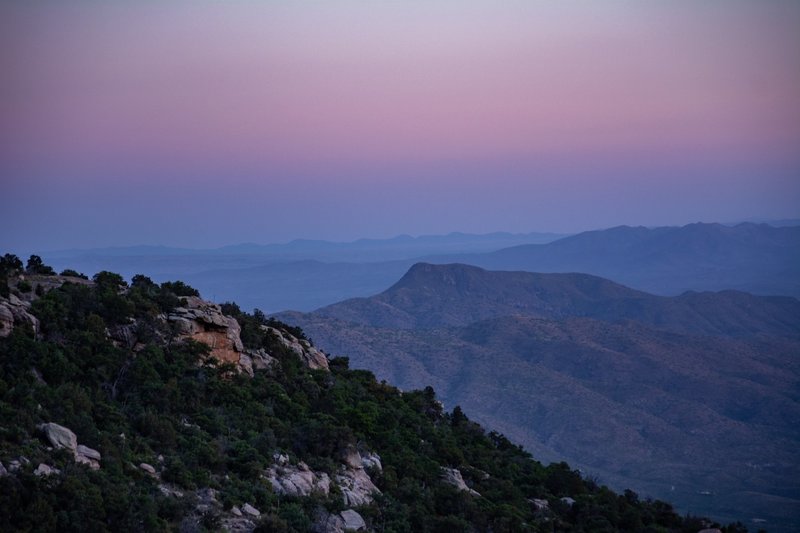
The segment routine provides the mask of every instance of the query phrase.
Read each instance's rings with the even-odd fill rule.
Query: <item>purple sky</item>
[[[546,2],[315,2],[19,2],[0,3],[0,178],[2,185],[0,251],[138,244],[159,244],[206,247],[242,242],[280,242],[300,237],[341,240],[456,231],[576,231],[623,224],[657,225],[764,218],[800,218],[800,1]]]

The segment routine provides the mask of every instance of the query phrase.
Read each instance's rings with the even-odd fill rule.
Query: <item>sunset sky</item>
[[[283,242],[296,238],[349,239],[449,232],[532,231],[572,232],[624,224],[660,225],[762,218],[800,218],[800,1],[677,1],[471,2],[462,0],[389,2],[265,2],[233,0],[178,2],[3,2],[0,6],[0,251],[139,244],[209,247],[242,242]]]

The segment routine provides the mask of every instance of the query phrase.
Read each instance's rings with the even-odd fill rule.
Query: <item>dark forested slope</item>
[[[57,277],[35,262],[25,272],[12,256],[4,256],[0,273],[0,464],[0,520],[7,531],[217,531],[337,531],[361,529],[380,531],[699,531],[710,522],[676,514],[668,503],[641,499],[634,492],[615,493],[560,463],[544,466],[500,434],[483,430],[458,408],[445,412],[431,388],[406,393],[375,379],[371,372],[349,369],[346,358],[329,358],[311,345],[300,330],[257,314],[242,313],[234,304],[215,305],[200,299],[192,288],[180,282],[158,285],[139,275],[128,284],[118,275],[102,271],[91,282],[68,271]],[[742,526],[727,526],[725,531],[742,531]]]

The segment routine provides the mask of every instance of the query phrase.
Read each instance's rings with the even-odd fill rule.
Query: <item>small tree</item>
[[[36,255],[31,255],[27,262],[26,268],[26,272],[30,274],[51,275],[55,275],[55,271],[51,267],[44,264],[40,256]]]
[[[13,254],[8,253],[1,257],[0,258],[0,272],[3,272],[11,274],[22,270],[23,264],[21,260],[17,256]]]
[[[161,284],[161,289],[169,291],[180,297],[193,296],[199,297],[199,293],[197,290],[181,281],[176,281],[174,282],[165,282]]]

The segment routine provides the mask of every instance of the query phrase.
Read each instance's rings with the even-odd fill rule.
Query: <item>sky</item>
[[[535,231],[571,232],[621,225],[659,225],[800,217],[800,2],[763,0],[655,1],[389,1],[265,2],[251,1],[61,2],[9,0],[0,6],[0,251],[153,244],[206,248],[242,242],[284,242],[297,238],[344,240],[452,232]]]

